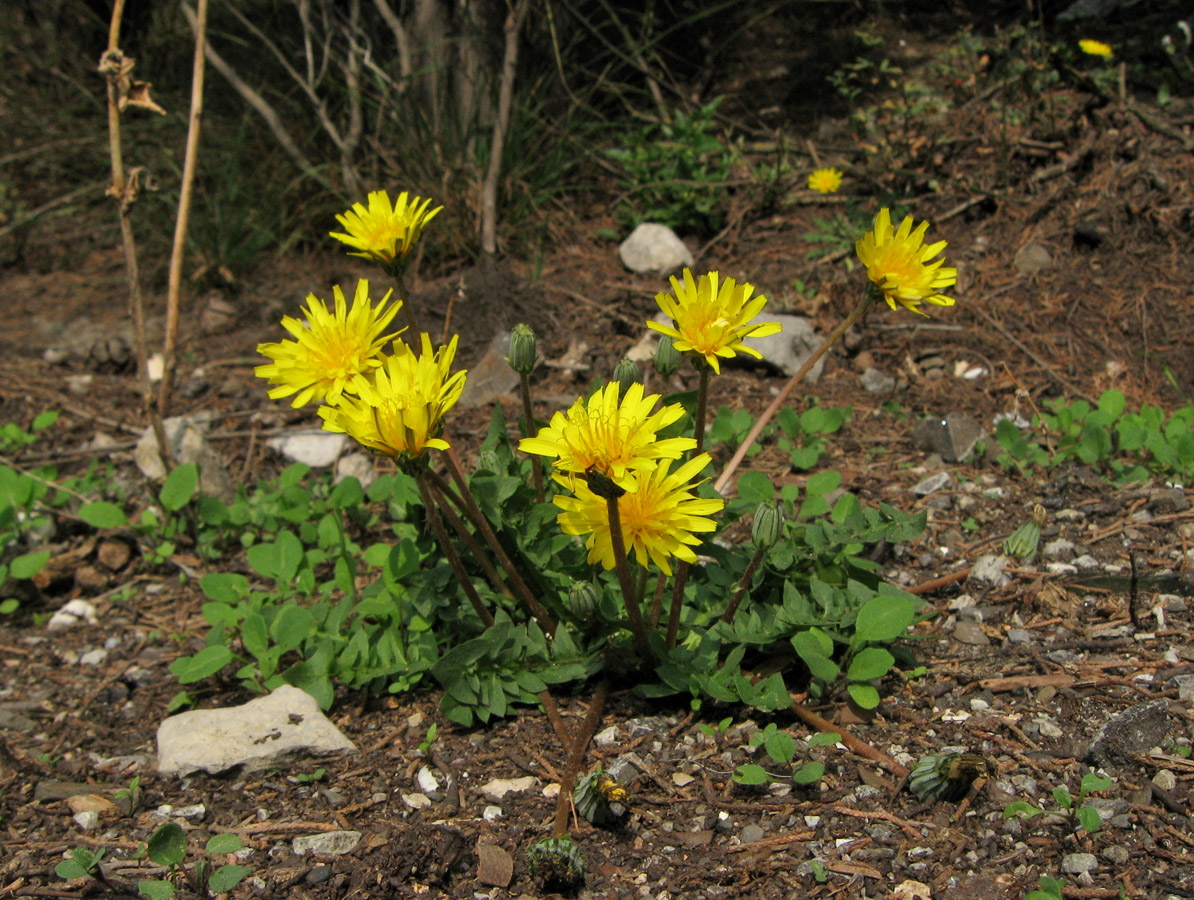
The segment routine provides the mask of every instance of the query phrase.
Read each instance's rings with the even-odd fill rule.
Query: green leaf
[[[841,734],[834,732],[829,733],[819,732],[808,739],[807,744],[809,748],[825,746],[833,746],[837,744],[841,741]]]
[[[194,497],[198,487],[198,466],[194,463],[187,463],[177,466],[167,477],[159,495],[159,499],[164,509],[171,512],[177,512],[188,504]]]
[[[1087,832],[1092,834],[1096,832],[1101,828],[1102,820],[1098,810],[1090,806],[1082,806],[1077,812],[1077,817],[1080,824]]]
[[[781,764],[788,763],[795,754],[796,746],[795,741],[788,732],[777,730],[768,735],[764,741],[764,747],[768,755],[776,762]]]
[[[10,563],[10,574],[12,578],[28,579],[40,572],[50,558],[50,551],[40,551],[23,554],[16,557]]]
[[[229,649],[222,645],[213,645],[205,648],[192,656],[177,658],[169,668],[182,684],[190,684],[211,676],[233,661],[233,655]]]
[[[237,573],[209,573],[202,576],[199,581],[200,588],[207,597],[212,600],[234,606],[242,599],[247,598],[250,592],[248,579],[244,575]]]
[[[739,477],[737,485],[739,498],[749,504],[754,505],[772,500],[775,493],[775,488],[770,478],[761,471],[749,470]]]
[[[846,676],[853,681],[867,681],[882,677],[888,672],[895,661],[891,653],[881,648],[868,647],[859,652],[850,663]]]
[[[270,628],[270,633],[280,654],[298,648],[316,629],[311,611],[294,603],[288,603],[281,608]]]
[[[823,776],[825,769],[824,763],[819,761],[810,761],[796,770],[793,774],[793,782],[797,784],[810,784],[816,782]]]
[[[1110,789],[1113,783],[1111,778],[1100,774],[1096,772],[1089,772],[1082,777],[1080,785],[1080,792],[1084,797],[1094,792],[1103,791]]]
[[[876,688],[866,683],[852,683],[847,686],[847,691],[855,704],[864,709],[870,710],[876,708],[880,702],[880,696]]]
[[[207,853],[211,854],[230,853],[234,853],[239,850],[244,846],[243,840],[237,835],[229,833],[223,833],[212,836],[208,841],[205,847]]]
[[[821,638],[812,630],[796,633],[790,640],[792,645],[813,676],[827,683],[832,683],[840,673],[840,669],[828,656],[824,651],[824,647]]]
[[[855,624],[855,640],[859,643],[886,643],[902,636],[915,619],[918,604],[914,601],[897,597],[880,595],[873,598],[861,607],[858,613]]]
[[[1052,795],[1055,802],[1061,807],[1067,810],[1071,809],[1073,805],[1073,800],[1069,791],[1064,787],[1057,787],[1052,790]]]
[[[168,823],[159,827],[149,838],[147,846],[147,855],[156,864],[166,866],[178,866],[184,862],[187,848],[186,836],[181,827],[175,823]]]
[[[840,472],[832,470],[824,470],[811,475],[806,482],[805,489],[806,498],[818,497],[837,489],[840,485],[842,477]]]
[[[144,880],[139,882],[138,887],[139,894],[151,900],[169,900],[175,896],[176,890],[174,886],[171,882],[162,880]]]
[[[122,527],[128,525],[128,520],[123,510],[115,504],[105,501],[97,501],[85,504],[79,509],[78,514],[83,521],[95,528],[102,529],[109,529]]]
[[[764,768],[756,764],[746,764],[738,767],[737,771],[733,774],[733,779],[736,783],[744,785],[758,785],[770,783],[770,777]]]
[[[1023,817],[1030,817],[1043,814],[1043,810],[1036,806],[1025,801],[1014,801],[1006,806],[1003,811],[1004,818]]]
[[[228,892],[253,872],[253,868],[242,865],[231,864],[221,866],[211,873],[208,883],[210,893],[216,894]]]

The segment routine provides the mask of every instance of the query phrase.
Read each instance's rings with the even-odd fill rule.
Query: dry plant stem
[[[710,370],[705,362],[701,361],[699,365],[699,376],[696,415],[694,427],[694,437],[696,441],[695,454],[702,453],[703,447],[708,401],[708,391],[710,376]]]
[[[606,499],[612,547],[618,579],[623,596],[632,633],[640,660],[643,665],[649,665],[653,660],[640,606],[626,553],[617,498],[610,497]]]
[[[730,479],[766,425],[787,399],[794,389],[812,369],[832,345],[842,338],[845,332],[864,316],[875,299],[869,284],[861,303],[834,329],[821,345],[789,380],[774,399],[756,420],[740,446],[737,449],[714,485],[715,490],[723,494]]]
[[[134,325],[134,341],[138,373],[143,402],[157,441],[160,459],[167,470],[173,469],[173,460],[159,410],[154,405],[153,388],[148,376],[143,299],[134,236],[131,224],[130,209],[135,200],[138,187],[135,179],[127,179],[123,161],[120,114],[119,65],[124,57],[117,45],[125,0],[115,0],[110,25],[108,47],[101,62],[101,71],[107,79],[109,142],[112,182],[109,192],[117,202],[130,296],[130,307]]]
[[[761,547],[755,551],[741,579],[738,587],[729,605],[721,617],[721,621],[727,624],[732,623],[735,614],[753,579],[754,575],[766,553],[766,549]]]
[[[553,697],[550,692],[545,690],[538,695],[555,733],[566,753],[570,753],[573,745],[573,738],[569,733]]]
[[[520,390],[523,407],[522,431],[523,437],[531,437],[534,432],[534,425],[533,410],[528,373],[520,373]],[[533,481],[536,494],[537,502],[541,504],[545,502],[543,474],[540,460],[535,454],[529,455],[532,466]]]
[[[432,497],[431,491],[424,477],[420,476],[415,479],[428,517],[443,552],[448,560],[473,608],[485,626],[490,627],[494,625],[494,618],[482,602],[450,540],[445,530]]]
[[[568,832],[568,818],[576,776],[582,765],[585,753],[599,722],[610,687],[608,680],[603,680],[596,688],[587,713],[571,746],[558,797],[552,836],[561,837]]]
[[[842,743],[853,752],[878,763],[900,779],[909,775],[909,770],[881,751],[857,738],[808,709],[800,702],[794,701],[791,708],[796,715],[807,724],[823,733],[840,733]]]
[[[689,566],[687,562],[681,561],[676,565],[675,581],[673,587],[666,637],[666,646],[668,650],[674,649],[676,645],[683,594]]]
[[[496,227],[498,183],[500,179],[504,144],[509,125],[514,80],[517,64],[520,31],[530,6],[530,0],[519,0],[509,11],[504,26],[505,43],[498,98],[498,108],[493,127],[488,169],[481,190],[481,239],[483,252],[491,256],[497,253]]]
[[[661,613],[662,596],[665,590],[667,582],[667,575],[661,571],[658,575],[651,609],[649,617],[649,623],[652,628],[657,627]]]
[[[458,488],[463,510],[466,516],[480,533],[500,564],[506,571],[516,592],[549,636],[553,636],[556,629],[555,621],[538,601],[499,542],[488,521],[477,504],[467,484],[467,480],[460,468],[453,449],[449,449],[443,456],[447,460],[449,471]],[[448,488],[437,473],[429,472],[429,477],[436,481],[441,490]]]
[[[439,510],[448,523],[466,545],[473,558],[479,565],[494,589],[510,599],[515,599],[511,590],[502,580],[496,569],[477,543],[474,537],[468,530],[463,521],[455,513],[435,483],[429,480],[428,485]]]
[[[407,295],[404,274],[400,269],[393,275],[396,286],[396,292],[402,303],[403,314],[407,325],[407,330],[402,336],[406,343],[418,354],[421,346],[416,320],[412,304]]]
[[[178,210],[169,270],[165,333],[163,345],[163,371],[158,396],[159,415],[166,416],[169,410],[176,363],[175,359],[178,329],[182,270],[186,236],[188,229],[201,123],[205,69],[205,47],[208,0],[198,0],[190,114]]]

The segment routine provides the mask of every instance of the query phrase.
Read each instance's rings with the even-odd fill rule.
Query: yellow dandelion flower
[[[838,190],[842,182],[842,173],[834,168],[818,168],[811,173],[808,180],[808,188],[823,193],[832,193]]]
[[[402,263],[418,239],[425,225],[441,211],[442,207],[430,208],[431,200],[417,197],[411,198],[408,192],[402,192],[392,206],[387,191],[381,190],[368,193],[368,206],[355,202],[349,211],[335,216],[347,233],[329,232],[330,236],[355,249],[349,254],[377,262],[389,269]]]
[[[738,285],[732,277],[720,281],[718,272],[709,272],[696,281],[687,267],[683,273],[683,283],[674,276],[670,279],[675,296],[662,292],[655,296],[660,309],[673,321],[671,327],[652,321],[647,322],[649,328],[674,338],[674,349],[703,358],[713,371],[719,373],[719,358],[732,358],[740,352],[762,359],[760,352],[742,343],[749,336],[762,337],[778,333],[782,326],[775,322],[749,324],[762,311],[768,300],[763,294],[752,298],[754,286],[748,283]]]
[[[466,371],[450,372],[459,337],[433,351],[429,335],[422,333],[421,350],[418,354],[403,342],[396,342],[394,355],[387,357],[370,381],[363,385],[357,397],[345,396],[337,407],[323,406],[319,411],[327,431],[347,434],[362,445],[390,457],[408,459],[418,457],[428,448],[446,450],[450,445],[441,437],[444,416],[457,402],[465,385]]]
[[[296,408],[314,400],[336,404],[345,391],[356,393],[371,371],[381,365],[382,347],[404,329],[383,334],[402,305],[401,300],[384,309],[393,291],[388,291],[375,307],[370,301],[368,280],[362,278],[357,284],[351,311],[339,285],[333,287],[334,311],[329,313],[324,301],[312,294],[308,295],[303,318],[284,317],[281,324],[295,339],[257,345],[257,352],[271,359],[271,363],[256,367],[255,374],[275,385],[268,393],[272,399],[295,395],[291,405]]]
[[[554,467],[565,472],[581,474],[593,468],[625,490],[632,491],[637,487],[632,472],[653,468],[658,459],[677,459],[696,445],[695,439],[684,437],[657,439],[658,432],[680,419],[685,412],[678,403],[653,411],[661,395],[655,394],[644,397],[643,384],[635,382],[621,398],[619,383],[611,382],[587,400],[578,399],[566,413],[557,411],[547,426],[541,428],[535,437],[521,439],[519,447],[523,452],[555,458]]]
[[[1083,39],[1079,41],[1079,46],[1082,51],[1087,54],[1109,60],[1113,58],[1113,49],[1107,44],[1096,40],[1088,39]]]
[[[956,284],[957,269],[943,267],[944,259],[929,262],[946,248],[948,242],[940,241],[926,246],[923,241],[930,223],[924,221],[913,231],[913,218],[907,215],[897,230],[893,231],[889,210],[883,207],[876,218],[874,228],[856,243],[856,251],[867,272],[869,279],[882,293],[891,308],[897,310],[897,303],[918,314],[925,315],[918,307],[922,302],[940,306],[953,306],[956,300],[939,292]]]
[[[671,471],[672,462],[664,459],[650,468],[633,471],[636,488],[616,501],[627,555],[632,555],[645,569],[651,561],[666,575],[672,575],[669,559],[676,558],[689,563],[697,562],[693,548],[702,542],[694,533],[715,531],[716,523],[706,516],[718,513],[725,506],[722,499],[703,499],[696,496],[695,489],[700,483],[691,481],[710,461],[710,455],[702,453]],[[563,533],[587,536],[588,562],[601,562],[606,571],[615,568],[607,502],[589,489],[582,475],[556,476],[556,480],[573,491],[572,496],[558,495],[552,501],[561,508],[557,521]]]

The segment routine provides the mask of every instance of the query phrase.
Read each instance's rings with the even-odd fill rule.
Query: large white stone
[[[289,755],[323,756],[343,752],[356,752],[356,747],[324,715],[310,695],[290,685],[283,685],[267,696],[233,708],[184,712],[163,721],[157,731],[158,765],[160,773],[186,775],[199,769],[215,775],[241,764],[250,769],[264,768]]]
[[[621,244],[618,251],[620,260],[626,268],[639,274],[667,275],[685,266],[691,268],[695,263],[692,253],[671,228],[657,223],[642,223]]]

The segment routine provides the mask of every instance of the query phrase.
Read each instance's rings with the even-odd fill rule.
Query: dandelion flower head
[[[905,217],[898,229],[893,231],[889,210],[883,207],[877,216],[872,230],[856,243],[856,251],[867,272],[869,279],[883,295],[890,307],[897,310],[897,303],[918,314],[924,315],[918,307],[923,302],[941,306],[952,306],[956,301],[940,292],[956,284],[957,268],[944,267],[944,259],[932,260],[946,248],[948,242],[942,241],[927,245],[923,242],[930,223],[923,222],[913,230],[912,216]]]
[[[672,460],[662,460],[652,467],[633,471],[636,488],[616,500],[626,552],[645,568],[652,562],[666,575],[672,575],[670,558],[692,563],[696,562],[696,554],[691,548],[702,541],[694,534],[715,531],[716,523],[709,517],[724,508],[724,500],[697,498],[692,479],[710,463],[710,455],[702,453],[672,471]],[[586,535],[589,563],[600,562],[607,571],[615,567],[607,501],[592,492],[581,475],[555,475],[556,480],[573,491],[572,495],[557,495],[552,501],[562,509],[557,518],[561,530],[567,534]]]
[[[685,412],[678,403],[655,410],[660,394],[644,395],[643,384],[635,382],[621,397],[618,382],[611,382],[587,400],[579,399],[565,412],[557,411],[547,426],[541,428],[535,437],[521,439],[519,447],[523,452],[555,458],[553,465],[561,471],[580,474],[594,468],[625,490],[632,491],[638,486],[632,472],[653,468],[658,459],[676,459],[697,445],[694,439],[685,437],[657,439],[658,433],[681,418]]]
[[[818,168],[811,173],[808,180],[808,188],[823,193],[833,193],[838,190],[842,182],[842,173],[834,168]]]
[[[392,206],[386,190],[379,190],[368,193],[368,206],[356,202],[347,212],[336,216],[345,232],[330,232],[330,236],[355,249],[349,254],[378,262],[389,270],[402,263],[418,239],[424,227],[441,211],[442,207],[429,209],[432,200],[409,196],[409,192],[402,192]]]
[[[444,416],[458,401],[465,385],[466,371],[450,373],[459,338],[454,336],[449,344],[433,351],[429,334],[420,334],[421,350],[418,354],[403,342],[395,342],[395,352],[361,389],[357,397],[346,396],[337,407],[322,406],[319,411],[327,431],[347,434],[363,446],[397,459],[419,458],[427,448],[446,450],[450,444],[441,438]]]
[[[382,346],[404,329],[383,334],[402,305],[400,300],[385,309],[391,290],[374,306],[369,297],[369,282],[362,278],[357,284],[351,310],[339,285],[333,287],[334,310],[329,312],[324,301],[312,294],[308,295],[303,319],[287,316],[280,323],[295,339],[259,344],[256,351],[270,359],[270,363],[256,367],[255,374],[275,386],[268,392],[272,400],[293,395],[292,407],[298,408],[312,401],[338,403],[345,391],[355,393],[367,380],[367,375],[381,364]]]
[[[1089,39],[1083,39],[1079,41],[1079,46],[1082,51],[1087,54],[1109,60],[1113,58],[1113,51],[1110,45],[1100,41]]]
[[[762,353],[742,343],[747,336],[762,337],[778,333],[782,326],[777,322],[750,323],[766,306],[767,298],[762,295],[752,297],[754,286],[748,283],[738,284],[733,278],[720,279],[718,272],[709,272],[696,281],[687,267],[683,273],[683,282],[673,276],[671,282],[675,295],[662,292],[656,295],[656,301],[663,313],[673,321],[671,327],[652,321],[647,322],[649,328],[674,338],[675,349],[703,359],[714,372],[720,373],[720,358],[734,358],[738,353],[745,353],[761,359]]]

